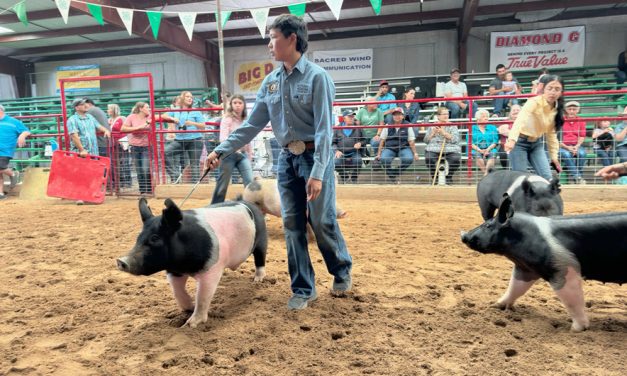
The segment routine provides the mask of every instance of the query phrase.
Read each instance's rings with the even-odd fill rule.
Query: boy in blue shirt
[[[26,138],[30,135],[28,128],[20,121],[10,116],[6,115],[4,107],[0,104],[0,182],[4,183],[4,175],[8,176],[11,181],[11,187],[16,185],[19,177],[18,172],[14,171],[10,167],[10,160],[13,158],[16,146],[24,147]],[[0,189],[0,200],[7,198],[3,192],[4,184],[2,184],[2,189]]]

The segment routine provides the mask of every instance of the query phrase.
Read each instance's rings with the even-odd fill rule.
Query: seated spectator
[[[587,184],[582,176],[583,172],[583,167],[585,164],[586,152],[582,145],[585,140],[586,132],[586,125],[584,121],[577,120],[580,107],[579,103],[575,101],[571,101],[565,104],[565,117],[563,126],[561,131],[562,139],[559,145],[560,147],[559,152],[561,163],[565,168],[565,170],[570,176],[576,184]]]
[[[384,121],[384,117],[382,112],[376,104],[370,104],[366,103],[366,105],[358,110],[355,120],[357,125],[368,126],[381,126],[378,128],[362,128],[362,135],[365,139],[366,144],[372,145],[373,155],[377,155],[380,142],[380,135],[383,129]],[[373,97],[365,99],[365,102],[375,102],[377,98]]]
[[[512,72],[508,71],[507,71],[505,75],[505,81],[503,81],[503,86],[506,87],[517,88],[519,85],[517,81],[515,79]],[[517,98],[513,98],[509,100],[509,104],[512,105],[518,104],[519,102]],[[509,92],[504,93],[504,95],[514,95],[518,94],[516,89],[513,89]]]
[[[516,120],[521,109],[521,105],[512,105],[510,109],[509,118],[512,122],[507,124],[503,124],[498,127],[499,138],[500,138],[498,154],[500,163],[503,168],[508,168],[508,153],[504,151],[504,146],[507,140],[510,131],[513,126],[513,122]]]
[[[426,146],[425,151],[425,161],[430,171],[432,180],[435,175],[437,163],[441,150],[443,160],[439,163],[443,164],[445,159],[448,163],[448,173],[446,176],[446,184],[451,185],[453,181],[452,178],[454,174],[460,167],[461,155],[460,137],[458,128],[450,123],[449,118],[449,110],[445,107],[439,107],[437,110],[437,123],[447,123],[447,125],[441,126],[432,126],[428,127],[425,137]]]
[[[19,178],[19,174],[10,167],[10,162],[14,156],[16,145],[23,148],[26,144],[26,138],[31,134],[27,127],[20,121],[6,114],[4,107],[0,104],[0,193],[0,200],[5,199],[4,186],[4,175],[10,177],[10,187],[13,188],[18,182]]]
[[[111,151],[109,154],[112,159],[112,163],[113,167],[111,177],[115,183],[116,175],[119,176],[118,187],[127,188],[131,187],[132,182],[131,175],[131,160],[128,148],[128,138],[126,134],[121,132],[121,128],[126,118],[120,115],[120,107],[116,104],[109,104],[107,107],[107,112],[109,116],[108,122],[111,130],[111,134],[113,142]]]
[[[496,68],[496,72],[497,76],[490,82],[489,89],[489,95],[507,95],[505,94],[512,91],[516,94],[521,94],[521,88],[519,84],[513,85],[504,85],[505,77],[507,70],[503,64],[498,64]],[[506,105],[510,100],[506,98],[497,98],[493,100],[493,104],[494,108],[493,113],[501,117],[505,115],[505,109]]]
[[[618,57],[617,72],[615,73],[617,80],[617,84],[621,85],[625,83],[627,79],[627,48],[626,50],[620,53]]]
[[[398,184],[401,173],[411,165],[414,160],[418,161],[418,155],[415,148],[415,136],[412,127],[403,127],[401,128],[393,127],[384,128],[381,134],[381,144],[376,159],[380,160],[389,178],[393,183]],[[395,109],[392,114],[394,122],[390,125],[411,124],[404,119],[405,115],[400,109]],[[390,168],[394,157],[399,157],[401,163],[399,167],[394,169]]]
[[[379,90],[375,98],[376,101],[387,101],[396,100],[396,98],[393,94],[389,93],[390,87],[388,81],[382,80],[379,86]],[[391,102],[389,103],[379,104],[377,108],[382,111],[384,118],[389,114],[391,114],[397,107],[396,103]]]
[[[611,127],[611,122],[607,120],[597,121],[596,126],[592,133],[593,147],[596,155],[600,159],[604,167],[613,164],[614,156],[615,154],[613,149],[614,137],[614,131]]]
[[[348,182],[353,183],[357,183],[360,168],[361,168],[364,139],[360,128],[345,128],[334,131],[332,147],[335,152],[335,168],[339,175],[339,182],[342,183]],[[350,127],[355,125],[355,113],[347,110],[343,112],[343,121],[339,126]]]
[[[93,116],[87,113],[88,104],[85,98],[75,99],[72,105],[76,112],[67,121],[68,132],[70,136],[71,146],[71,151],[77,152],[82,157],[89,155],[99,156],[99,146],[96,134],[96,130],[104,133],[104,137],[110,139],[110,131],[99,123]],[[105,143],[108,145],[108,141]]]
[[[166,163],[166,169],[172,183],[181,181],[180,177],[183,171],[179,169],[181,164],[180,158],[186,158],[190,165],[192,181],[197,182],[200,177],[200,169],[199,165],[203,147],[202,137],[202,133],[185,133],[176,133],[174,140],[166,145],[165,151]],[[169,116],[178,120],[176,126],[178,131],[205,129],[204,119],[200,111],[182,111],[177,113],[173,112],[168,113]],[[180,96],[181,98],[181,109],[192,109],[194,98],[192,93],[188,91],[183,91]]]
[[[493,124],[488,124],[489,116],[489,111],[481,109],[476,112],[476,118],[477,124],[472,126],[472,154],[480,170],[486,175],[488,170],[494,166],[499,142],[499,138],[497,129]]]
[[[615,127],[615,150],[616,154],[619,158],[621,163],[627,162],[627,121],[624,121]],[[627,105],[623,111],[623,115],[627,115]]]
[[[468,97],[468,92],[467,87],[465,83],[460,81],[460,70],[456,68],[451,70],[450,79],[444,86],[444,97],[447,98]],[[452,100],[446,102],[446,106],[450,111],[450,118],[456,119],[462,117],[462,114],[466,112],[469,106],[469,100]],[[476,103],[473,103],[473,107],[471,113],[473,118],[474,118],[478,107]]]
[[[405,120],[412,124],[418,123],[420,110],[421,108],[420,103],[416,102],[407,102],[399,105],[399,106],[403,111],[405,115]],[[414,100],[416,91],[411,87],[407,87],[403,95],[403,100]]]
[[[543,85],[540,85],[540,82],[543,76],[549,73],[549,69],[545,67],[540,70],[540,72],[539,76],[536,80],[532,81],[532,86],[531,93],[535,95],[539,95],[542,94],[543,89]]]

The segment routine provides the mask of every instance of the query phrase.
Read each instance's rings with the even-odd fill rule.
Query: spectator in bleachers
[[[199,165],[203,147],[202,137],[202,133],[176,133],[174,140],[165,147],[166,169],[172,183],[179,181],[183,171],[179,171],[181,163],[179,159],[187,157],[191,168],[191,177],[193,182],[197,182],[200,177],[200,169]],[[204,119],[200,111],[182,111],[177,113],[173,112],[168,113],[168,116],[178,119],[176,126],[177,130],[182,131],[188,131],[201,129],[205,129]],[[192,93],[188,91],[183,91],[180,96],[181,98],[181,109],[191,109],[194,102],[194,98]]]
[[[419,115],[421,107],[419,102],[408,102],[402,103],[399,106],[403,111],[405,115],[405,120],[412,124],[416,124],[419,120]],[[414,100],[416,92],[414,88],[410,87],[407,87],[403,95],[403,100]]]
[[[131,160],[128,148],[128,138],[126,134],[121,131],[122,126],[126,118],[120,115],[120,107],[116,104],[109,104],[107,107],[107,112],[109,116],[108,122],[111,130],[112,148],[110,154],[112,158],[112,164],[115,168],[112,169],[112,180],[115,181],[115,174],[119,174],[119,183],[120,187],[126,188],[130,187],[132,182],[131,173]]]
[[[621,52],[618,56],[617,72],[615,73],[617,80],[617,84],[622,85],[620,84],[624,84],[627,80],[627,48],[625,51]]]
[[[389,127],[382,130],[381,137],[381,142],[376,159],[380,160],[389,178],[393,183],[398,184],[401,173],[411,165],[414,160],[418,161],[418,155],[415,148],[415,137],[413,128],[409,127]],[[405,115],[399,107],[392,112],[393,122],[391,125],[410,124],[405,119]],[[397,157],[401,160],[399,168],[391,168],[392,161]]]
[[[511,71],[507,71],[505,75],[505,80],[503,81],[503,85],[504,87],[508,87],[517,88],[519,85],[515,78],[514,77],[512,72]],[[508,101],[510,105],[514,105],[519,103],[519,100],[517,98],[513,98]],[[509,92],[504,93],[504,95],[516,95],[517,93],[517,89],[513,89]]]
[[[507,70],[503,64],[498,64],[496,68],[496,77],[490,82],[489,87],[489,95],[506,95],[506,93],[514,91],[515,94],[521,94],[521,88],[519,84],[513,85],[504,85],[505,77]],[[497,98],[493,100],[493,104],[494,108],[493,113],[497,114],[504,117],[506,104],[508,103],[509,99],[505,98]]]
[[[613,149],[614,137],[614,131],[611,127],[611,122],[607,119],[602,121],[597,121],[596,126],[592,133],[593,147],[596,155],[600,159],[603,166],[608,166],[613,164],[614,156],[615,154]]]
[[[564,122],[561,133],[561,139],[559,152],[561,161],[570,177],[577,184],[585,184],[586,182],[582,176],[586,158],[586,150],[582,145],[585,140],[586,134],[586,125],[585,121],[578,120],[578,115],[580,108],[579,102],[575,101],[569,101],[565,106],[565,115]]]
[[[110,132],[110,129],[106,113],[100,108],[96,106],[94,102],[89,97],[84,97],[86,111],[89,115],[93,116],[99,125],[106,129]],[[98,151],[98,155],[103,156],[108,156],[110,138],[106,137],[102,135],[97,135]]]
[[[175,96],[172,100],[170,105],[170,109],[180,109],[181,107],[181,97],[179,96]]]
[[[384,118],[383,113],[376,104],[367,104],[365,106],[359,109],[356,115],[356,124],[366,126],[384,126]],[[377,155],[380,142],[380,135],[383,128],[362,128],[362,136],[365,137],[366,141],[373,149],[373,155]],[[377,98],[373,97],[369,97],[364,102],[375,102]]]
[[[103,133],[105,138],[110,139],[110,130],[103,126],[91,115],[87,112],[88,106],[87,102],[85,98],[73,100],[72,106],[76,112],[67,120],[67,126],[71,141],[71,151],[77,152],[81,156],[91,155],[95,156],[99,156],[99,146],[96,134],[97,130]],[[103,155],[106,155],[106,150]],[[105,143],[108,145],[108,141]]]
[[[460,81],[460,70],[457,68],[453,68],[450,73],[450,80],[444,85],[444,98],[451,98],[464,97],[468,96],[468,92],[466,84]],[[450,118],[456,119],[461,117],[466,111],[470,105],[468,100],[452,100],[446,102],[446,106],[450,111]],[[474,118],[478,108],[476,103],[473,103],[473,107],[471,113],[473,118]]]
[[[540,83],[540,81],[544,75],[549,73],[549,69],[545,67],[541,69],[539,73],[539,77],[535,80],[532,81],[532,86],[531,93],[535,95],[539,95],[542,94],[542,86],[538,83]]]
[[[509,119],[512,123],[503,124],[498,127],[498,131],[500,139],[499,145],[500,143],[498,154],[500,162],[502,168],[508,168],[508,154],[504,149],[506,141],[510,131],[513,126],[513,122],[516,120],[521,109],[521,105],[512,105],[510,109]]]
[[[546,74],[540,82],[543,86],[543,94],[528,99],[522,108],[509,134],[505,147],[505,151],[510,153],[511,168],[515,171],[527,172],[529,162],[536,173],[549,181],[552,177],[549,164],[542,140],[545,137],[551,163],[555,166],[557,170],[561,169],[558,158],[559,143],[557,137],[557,132],[561,130],[564,122],[563,115],[563,98],[562,94],[564,89],[563,81],[560,76]]]
[[[379,89],[375,98],[376,101],[385,101],[396,100],[396,98],[393,94],[389,92],[390,88],[388,81],[382,80],[379,85]],[[398,107],[396,103],[391,102],[389,103],[379,104],[377,108],[382,111],[384,118],[389,114],[391,114]]]
[[[627,121],[624,121],[615,127],[615,148],[616,154],[619,158],[620,162],[627,162]],[[623,115],[627,115],[627,105],[623,111]]]
[[[347,128],[343,129],[338,129],[334,131],[332,146],[335,154],[335,168],[339,175],[339,180],[342,184],[348,182],[353,183],[357,182],[360,168],[361,168],[364,139],[362,135],[362,130],[358,128]],[[346,110],[342,113],[343,117],[343,121],[339,126],[348,127],[355,125],[355,112]]]
[[[251,144],[246,144],[243,148],[223,158],[220,165],[220,170],[218,178],[211,202],[213,204],[224,202],[231,177],[234,169],[237,169],[242,177],[244,186],[246,186],[253,181],[252,162],[253,151]],[[228,138],[231,133],[240,127],[247,117],[247,112],[245,99],[242,95],[236,94],[231,97],[220,126],[220,143]]]
[[[489,112],[484,109],[479,109],[476,114],[476,124],[472,126],[472,155],[476,162],[476,164],[483,173],[486,174],[488,170],[494,166],[499,142],[499,138],[497,129],[493,124],[488,124],[489,116]]]
[[[5,199],[4,186],[4,175],[10,177],[10,187],[13,188],[18,182],[19,176],[18,172],[13,170],[10,166],[10,162],[14,156],[16,146],[23,147],[26,145],[26,138],[31,134],[28,128],[19,120],[5,114],[5,108],[0,104],[0,200]]]
[[[130,115],[126,118],[121,128],[122,132],[128,133],[128,140],[131,157],[135,165],[140,194],[152,194],[152,184],[150,170],[150,156],[149,147],[150,143],[149,138],[149,134],[153,121],[150,108],[148,104],[144,102],[137,102],[133,108]],[[178,123],[178,119],[173,118],[166,114],[154,116],[156,121],[164,120]]]
[[[448,173],[446,176],[446,184],[451,185],[453,182],[453,175],[459,169],[461,160],[461,152],[460,137],[458,127],[449,122],[449,112],[447,107],[438,107],[436,115],[438,123],[445,123],[448,125],[432,126],[428,127],[425,137],[426,146],[425,151],[425,161],[430,171],[431,177],[435,176],[437,162],[441,152],[443,149],[441,165],[445,159],[448,164]]]

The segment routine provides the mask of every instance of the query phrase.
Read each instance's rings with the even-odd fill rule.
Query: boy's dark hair
[[[289,14],[282,14],[276,18],[269,28],[278,30],[287,38],[293,33],[297,36],[296,46],[296,50],[302,54],[306,53],[308,46],[308,33],[306,24],[302,18]]]
[[[498,64],[496,67],[496,71],[497,71],[502,68],[504,68],[506,67],[502,64]]]

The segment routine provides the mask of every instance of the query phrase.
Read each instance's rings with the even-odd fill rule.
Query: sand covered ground
[[[343,188],[341,205],[350,215],[340,223],[354,262],[354,291],[344,297],[333,297],[328,293],[332,281],[315,246],[309,246],[317,275],[318,300],[302,312],[288,312],[285,305],[290,295],[284,242],[280,219],[268,218],[270,237],[266,280],[259,285],[252,282],[254,267],[251,257],[239,270],[226,272],[215,296],[207,324],[196,329],[179,328],[186,319],[173,298],[163,272],[147,277],[136,277],[116,271],[115,259],[130,250],[141,227],[136,200],[110,198],[102,205],[79,206],[59,200],[24,201],[13,198],[0,203],[4,230],[0,243],[2,270],[0,274],[0,375],[490,375],[624,375],[627,368],[627,287],[590,281],[584,283],[587,311],[591,320],[590,330],[577,334],[570,333],[568,314],[544,281],[537,284],[520,301],[516,311],[502,311],[490,306],[506,289],[512,264],[502,257],[474,254],[459,241],[459,230],[469,229],[482,222],[476,202],[441,202],[425,193],[414,199],[358,199],[362,187]],[[567,214],[625,209],[625,201],[565,202]],[[208,200],[190,199],[185,208],[204,206]],[[163,199],[150,199],[153,211],[161,210]],[[395,197],[386,186],[379,197]],[[190,281],[187,288],[193,293],[194,284]]]

